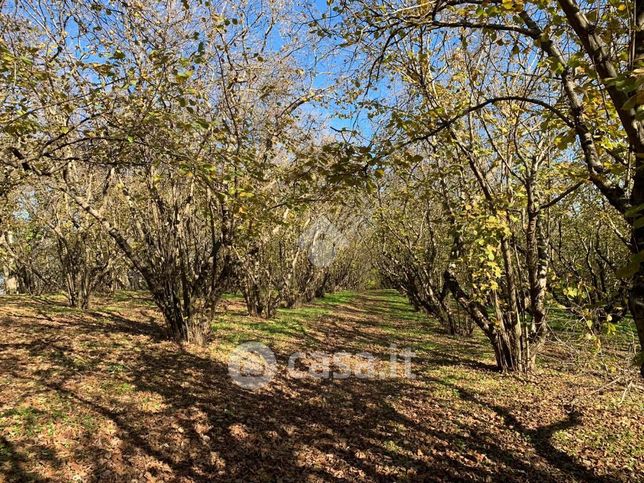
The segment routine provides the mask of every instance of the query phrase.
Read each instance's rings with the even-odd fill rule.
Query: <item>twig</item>
[[[577,401],[602,391],[611,386],[615,384],[621,380],[623,376],[618,376],[617,378],[590,392],[577,397],[574,397],[568,404],[569,407],[573,407]]]
[[[619,404],[620,405],[623,403],[625,398],[628,391],[632,386],[633,385],[633,381],[631,380],[625,388],[624,390],[621,398]]]

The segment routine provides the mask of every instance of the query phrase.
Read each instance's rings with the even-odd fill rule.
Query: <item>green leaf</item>
[[[192,70],[188,70],[183,72],[178,73],[175,75],[175,79],[180,83],[184,83],[186,81],[193,75],[193,71]]]

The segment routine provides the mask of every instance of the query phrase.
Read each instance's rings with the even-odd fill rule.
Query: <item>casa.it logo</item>
[[[400,351],[394,344],[390,345],[388,358],[377,357],[367,351],[354,354],[346,352],[338,352],[330,353],[321,351],[305,352],[295,352],[291,354],[285,367],[282,372],[290,379],[331,379],[338,380],[353,377],[360,379],[387,379],[404,377],[410,379],[416,378],[412,371],[412,358],[415,354],[409,347]],[[256,341],[239,344],[230,354],[228,364],[229,375],[234,383],[244,389],[251,391],[260,390],[271,382],[278,372],[278,365],[273,351],[267,346]]]

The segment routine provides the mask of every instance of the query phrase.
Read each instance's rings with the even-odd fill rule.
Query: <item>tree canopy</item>
[[[591,340],[633,321],[644,345],[644,194],[642,100],[644,40],[642,2],[508,1],[335,0],[330,2],[102,1],[83,2],[15,0],[1,3],[0,48],[1,256],[5,289],[35,294],[63,289],[71,305],[88,309],[92,294],[124,288],[148,290],[175,339],[202,344],[208,340],[217,305],[226,291],[241,292],[250,313],[271,319],[279,306],[292,307],[338,289],[380,285],[400,290],[416,308],[437,319],[450,334],[468,335],[478,326],[493,347],[500,370],[532,371],[549,332],[549,312],[556,306],[583,323]]]

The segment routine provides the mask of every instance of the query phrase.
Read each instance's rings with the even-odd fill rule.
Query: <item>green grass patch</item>
[[[323,298],[317,299],[314,303],[315,305],[328,306],[333,307],[342,304],[346,304],[351,302],[355,298],[357,294],[351,291],[340,291],[338,292],[330,293],[326,294]]]
[[[349,303],[357,295],[353,292],[344,291],[330,294],[309,304],[293,308],[282,308],[278,309],[275,317],[271,319],[264,319],[238,314],[223,314],[212,325],[216,340],[226,345],[234,346],[244,342],[256,340],[269,345],[278,345],[302,340],[306,335],[306,325],[332,313],[335,307]]]
[[[420,322],[429,320],[426,314],[421,311],[416,311],[411,305],[405,297],[395,290],[380,290],[368,292],[367,298],[371,302],[369,312],[375,315],[385,315],[395,319],[402,320]]]
[[[136,386],[133,384],[128,382],[116,380],[107,380],[100,383],[100,388],[109,394],[115,394],[121,396],[131,393],[136,391]]]

